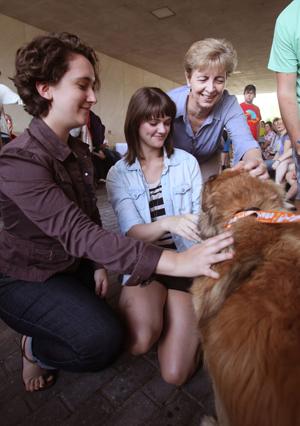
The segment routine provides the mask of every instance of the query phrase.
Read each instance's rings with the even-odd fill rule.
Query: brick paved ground
[[[140,425],[153,426],[198,426],[204,413],[214,413],[213,397],[209,380],[202,368],[185,386],[179,388],[166,384],[160,377],[155,349],[142,357],[132,357],[125,353],[109,368],[102,372],[79,374],[61,372],[57,382],[51,389],[41,392],[30,394],[24,391],[21,379],[21,357],[19,347],[19,335],[7,327],[4,323],[0,321],[0,426],[14,425],[47,426],[65,425],[70,426],[86,425],[117,426],[136,426]],[[98,192],[99,206],[105,229],[117,230],[116,221],[111,209],[106,200],[104,188],[99,188]],[[109,293],[109,302],[115,307],[120,287],[115,276],[111,276],[112,283]]]

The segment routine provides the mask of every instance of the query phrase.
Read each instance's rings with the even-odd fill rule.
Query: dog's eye
[[[209,177],[208,181],[210,182],[215,180],[218,176],[219,175],[213,175]]]

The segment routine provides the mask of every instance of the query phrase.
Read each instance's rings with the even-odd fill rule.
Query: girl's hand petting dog
[[[195,214],[187,214],[179,216],[166,216],[160,219],[159,223],[163,228],[164,230],[180,236],[189,240],[199,242],[201,241],[198,225],[199,220],[199,216]]]

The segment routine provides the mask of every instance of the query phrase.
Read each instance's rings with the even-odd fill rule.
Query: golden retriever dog
[[[202,340],[205,362],[213,383],[218,423],[211,419],[204,420],[202,425],[243,426],[300,426],[300,223],[260,223],[254,214],[238,220],[231,225],[234,237],[234,258],[214,266],[221,276],[218,280],[205,277],[195,278],[191,290]],[[236,213],[245,211],[284,210],[283,194],[279,186],[271,181],[264,181],[251,177],[248,173],[239,171],[227,171],[206,183],[203,194],[203,212],[200,219],[200,228],[204,239],[222,232]]]

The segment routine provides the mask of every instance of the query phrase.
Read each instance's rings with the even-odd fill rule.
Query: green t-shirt
[[[278,17],[276,22],[272,46],[268,66],[269,69],[276,72],[291,73],[297,73],[297,88],[296,88],[298,104],[300,109],[300,0],[294,0],[284,9]]]

